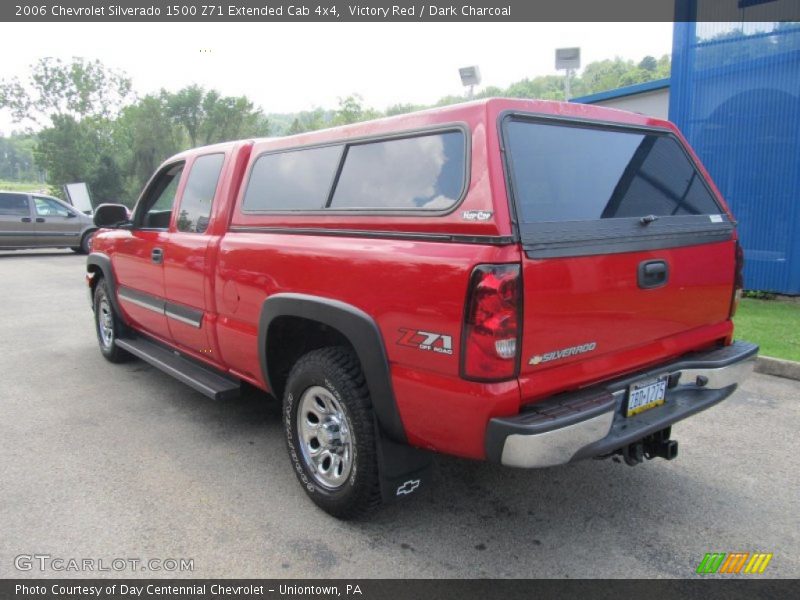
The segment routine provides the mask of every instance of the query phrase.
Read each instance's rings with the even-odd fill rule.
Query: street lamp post
[[[481,80],[481,74],[478,66],[474,65],[472,66],[464,67],[459,69],[459,72],[462,83],[465,87],[469,87],[468,96],[471,100],[474,96],[474,87],[480,84]]]
[[[580,47],[573,47],[567,48],[556,49],[555,54],[555,66],[557,70],[565,70],[565,100],[569,101],[571,95],[570,80],[574,73],[580,66]]]

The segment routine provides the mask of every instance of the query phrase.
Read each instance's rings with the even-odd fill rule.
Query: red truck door
[[[137,206],[133,219],[133,227],[117,242],[112,258],[112,262],[118,285],[117,294],[122,308],[126,314],[138,327],[164,340],[170,340],[170,334],[164,310],[164,289],[163,260],[173,208],[184,170],[184,162],[178,162],[163,167],[150,182]]]
[[[166,299],[165,312],[171,336],[174,342],[208,360],[216,361],[208,316],[213,313],[209,256],[211,242],[219,237],[209,228],[216,202],[217,191],[221,186],[221,175],[230,151],[211,151],[207,154],[195,156],[187,166],[188,173],[176,211],[176,216],[168,236],[164,259],[165,295]]]

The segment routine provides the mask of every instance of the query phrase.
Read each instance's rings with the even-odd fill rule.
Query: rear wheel
[[[101,352],[106,359],[114,363],[124,362],[130,358],[130,354],[116,344],[118,337],[125,334],[127,330],[114,309],[110,299],[110,292],[104,279],[100,279],[96,286],[94,294],[94,314],[96,331]]]
[[[380,495],[373,414],[368,391],[357,359],[350,349],[339,347],[316,350],[305,355],[296,363],[289,376],[284,394],[283,417],[288,449],[293,468],[307,494],[321,508],[333,516],[344,519],[357,517],[380,505]]]

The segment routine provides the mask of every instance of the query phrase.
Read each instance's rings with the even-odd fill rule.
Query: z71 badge
[[[452,337],[448,335],[425,331],[400,328],[399,331],[402,334],[397,343],[401,345],[416,348],[420,350],[431,351],[443,354],[452,355],[453,351],[452,346]]]

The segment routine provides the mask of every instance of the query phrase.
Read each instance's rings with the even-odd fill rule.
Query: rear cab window
[[[506,163],[523,244],[539,256],[562,256],[619,252],[669,247],[727,239],[731,235],[733,227],[692,160],[677,138],[668,131],[517,116],[505,116],[502,127],[506,151]]]
[[[383,213],[388,211],[402,213],[439,213],[450,210],[460,202],[466,188],[466,136],[460,129],[406,135],[385,139],[351,141],[320,146],[277,151],[260,155],[252,166],[242,205],[243,212],[333,212]]]
[[[246,211],[295,210],[318,210],[324,208],[328,198],[331,185],[340,160],[343,148],[341,145],[286,151],[263,155],[258,158],[253,166],[244,199],[244,207]]]
[[[348,150],[331,203],[333,209],[347,209],[445,210],[451,208],[458,200],[462,190],[464,175],[464,135],[458,131],[439,134],[353,145]]]

